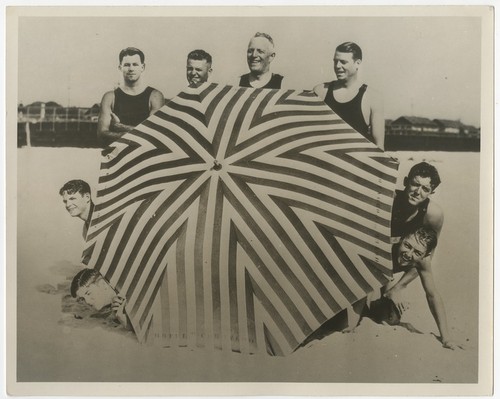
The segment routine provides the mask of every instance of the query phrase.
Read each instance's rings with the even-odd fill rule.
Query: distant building
[[[439,133],[439,126],[433,121],[427,118],[410,116],[402,116],[394,120],[390,125],[390,135],[406,135],[425,134],[430,135]]]
[[[456,134],[456,135],[460,134],[463,125],[458,121],[449,120],[441,119],[434,119],[434,121],[439,127],[439,129],[440,133],[449,134]]]
[[[409,135],[414,136],[422,135],[425,136],[446,136],[451,137],[460,136],[479,137],[480,133],[480,129],[473,126],[463,124],[462,122],[458,121],[442,119],[436,119],[432,120],[424,117],[406,116],[402,116],[392,121],[386,119],[385,126],[386,135],[401,136]]]
[[[464,135],[474,137],[479,137],[479,129],[473,126],[463,124],[459,121],[448,120],[442,119],[433,119],[440,128],[440,133],[447,134]]]

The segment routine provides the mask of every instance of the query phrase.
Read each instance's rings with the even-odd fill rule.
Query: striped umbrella
[[[398,164],[352,129],[313,94],[308,92],[241,88],[212,84],[196,89],[186,89],[150,118],[117,141],[103,157],[96,203],[84,253],[91,256],[88,266],[96,268],[127,300],[126,311],[140,342],[148,341],[165,346],[209,347],[248,353],[265,352],[280,355],[290,354],[313,332],[327,320],[387,282],[392,274],[390,238],[390,217]]]

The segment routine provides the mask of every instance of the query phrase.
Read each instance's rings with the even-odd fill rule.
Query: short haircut
[[[404,238],[410,237],[410,236],[414,235],[417,241],[422,244],[426,246],[426,255],[430,254],[436,247],[438,239],[437,240],[437,235],[436,231],[430,228],[426,227],[420,227],[406,235]]]
[[[206,60],[208,64],[212,64],[212,56],[207,52],[201,49],[197,49],[190,52],[187,57],[188,60]]]
[[[87,193],[91,195],[91,190],[89,184],[86,182],[82,180],[71,180],[66,183],[65,183],[61,189],[60,188],[59,194],[62,195],[66,192],[69,194],[80,193],[82,196]]]
[[[127,56],[139,55],[142,64],[144,64],[145,59],[145,55],[144,54],[140,49],[133,47],[128,47],[120,51],[119,56],[119,63],[121,64],[124,57]]]
[[[274,48],[274,42],[272,38],[269,34],[261,32],[256,32],[254,36],[253,36],[254,38],[258,37],[262,37],[268,40],[272,45]]]
[[[360,47],[355,43],[353,42],[345,42],[336,47],[336,51],[339,52],[347,53],[351,53],[354,60],[362,60],[362,51]]]
[[[88,286],[94,283],[102,277],[100,273],[95,269],[86,268],[77,273],[74,277],[71,284],[70,291],[72,297],[76,298],[77,292],[80,288]]]
[[[426,162],[420,162],[411,168],[408,174],[408,180],[412,179],[416,176],[418,176],[426,178],[430,178],[430,183],[433,189],[437,188],[441,182],[439,174],[436,168],[432,165]]]

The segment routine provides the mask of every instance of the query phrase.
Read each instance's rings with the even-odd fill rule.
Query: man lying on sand
[[[437,244],[437,234],[434,230],[427,227],[421,227],[403,237],[399,244],[393,245],[393,268],[395,273],[401,272],[405,272],[413,268],[417,271],[426,295],[428,305],[439,330],[443,347],[451,349],[463,348],[452,340],[448,330],[447,319],[443,302],[441,297],[435,284],[431,266],[431,253]],[[382,290],[384,299],[371,303],[368,315],[376,321],[386,321],[390,324],[399,324],[400,317],[406,308],[403,301],[399,301],[398,307],[390,300],[386,298],[392,298],[394,286],[391,289],[386,287]],[[405,287],[398,286],[398,291]]]
[[[70,290],[72,297],[77,298],[81,298],[89,305],[100,311],[107,307],[111,308],[112,314],[121,325],[128,329],[132,329],[130,322],[125,312],[125,299],[116,293],[115,291],[97,270],[88,268],[82,270],[73,278]]]

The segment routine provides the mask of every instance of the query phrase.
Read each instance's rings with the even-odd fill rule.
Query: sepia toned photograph
[[[493,8],[488,6],[420,7],[288,7],[271,7],[11,7],[7,8],[7,392],[12,395],[418,395],[491,395],[493,347]]]

